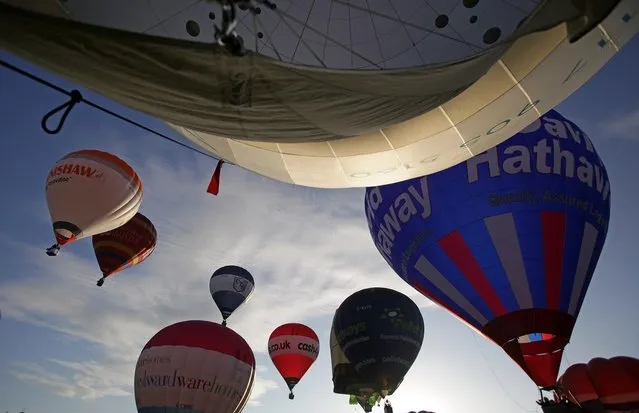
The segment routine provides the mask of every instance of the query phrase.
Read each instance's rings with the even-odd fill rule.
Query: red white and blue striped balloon
[[[164,328],[154,335],[144,347],[136,364],[134,386],[138,413],[240,413],[247,403],[253,386],[255,371],[255,359],[252,350],[243,338],[232,330],[213,322],[194,320],[177,323]]]
[[[610,213],[610,185],[605,167],[586,134],[555,111],[550,111],[521,132],[505,142],[458,165],[436,174],[399,183],[366,189],[365,209],[372,237],[378,250],[394,270],[413,287],[475,328],[502,347],[526,372],[536,384],[543,386],[555,384],[563,350],[569,339],[605,241]]]

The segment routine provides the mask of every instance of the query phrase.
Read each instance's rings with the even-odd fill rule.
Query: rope
[[[487,357],[479,343],[476,336],[475,332],[469,329],[469,331],[473,338],[476,345],[480,351],[485,362],[488,368],[491,372],[494,378],[501,388],[506,397],[517,407],[522,411],[527,412],[535,412],[538,410],[531,410],[526,408],[513,398],[510,394],[506,389],[502,382],[498,377],[494,370],[488,361]]]
[[[83,103],[106,114],[116,118],[164,139],[199,154],[215,160],[220,160],[220,158],[188,145],[155,130],[143,125],[138,122],[126,117],[84,98],[79,90],[75,89],[69,91],[55,84],[11,64],[4,60],[0,60],[0,65],[29,79],[69,97],[68,101],[56,107],[43,116],[41,123],[41,127],[45,133],[53,135],[58,134],[62,129],[68,116],[73,108],[79,103]],[[51,128],[47,125],[53,116],[62,112],[59,122],[55,128]]]

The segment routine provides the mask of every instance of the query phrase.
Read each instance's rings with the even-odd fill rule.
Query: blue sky
[[[423,409],[444,413],[474,412],[497,413],[535,411],[536,387],[503,352],[404,284],[388,267],[371,242],[363,210],[363,189],[331,191],[296,187],[267,179],[232,166],[224,167],[221,195],[216,197],[204,193],[215,162],[82,105],[74,109],[60,135],[48,136],[39,129],[42,115],[65,100],[63,96],[7,70],[0,70],[0,115],[2,119],[0,163],[3,196],[0,229],[0,411],[95,413],[136,411],[131,388],[134,363],[143,344],[162,326],[188,318],[220,320],[208,291],[208,276],[219,266],[238,263],[252,269],[258,287],[251,301],[233,316],[229,324],[247,339],[258,356],[258,377],[248,412],[305,411],[309,413],[358,411],[347,405],[346,397],[332,394],[328,337],[333,310],[348,294],[371,285],[385,285],[408,294],[422,307],[427,334],[419,358],[392,399],[397,413]],[[612,215],[607,241],[563,364],[619,354],[639,357],[639,329],[637,325],[639,280],[636,269],[639,194],[635,177],[639,176],[639,100],[635,91],[639,91],[639,38],[635,39],[586,85],[556,109],[588,132],[607,166],[612,188]],[[147,262],[107,281],[102,290],[94,286],[99,272],[88,240],[71,246],[54,260],[43,253],[53,240],[44,195],[44,180],[51,165],[64,154],[82,148],[106,149],[126,159],[139,173],[146,189],[142,212],[151,218],[159,232],[159,247]],[[266,338],[278,324],[294,321],[306,323],[319,334],[323,346],[316,363],[296,389],[297,399],[289,402],[285,386],[266,355]],[[173,136],[174,132],[160,123],[87,92],[85,96]],[[70,89],[72,85],[1,52],[0,57]]]

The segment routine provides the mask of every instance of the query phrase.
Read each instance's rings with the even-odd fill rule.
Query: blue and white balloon
[[[245,302],[249,299],[254,289],[255,285],[253,277],[250,272],[241,267],[233,265],[229,265],[220,268],[215,271],[211,277],[209,285],[211,295],[222,315],[223,319],[223,325],[225,325],[228,318]]]

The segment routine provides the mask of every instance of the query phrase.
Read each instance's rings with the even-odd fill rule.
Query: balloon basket
[[[47,247],[46,254],[49,256],[56,256],[58,255],[60,251],[60,246],[57,244],[55,244],[48,248]]]
[[[292,400],[294,399],[294,394],[291,392],[288,397],[291,401]]]
[[[544,413],[582,413],[585,411],[577,405],[571,403],[553,402],[554,403],[542,405],[541,408]]]
[[[104,284],[104,278],[102,278],[98,280],[96,284],[99,288],[100,287]]]

